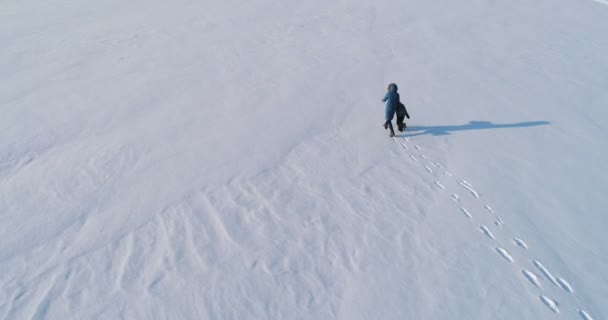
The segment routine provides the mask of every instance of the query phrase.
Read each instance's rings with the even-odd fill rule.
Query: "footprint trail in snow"
[[[540,261],[532,258],[532,263],[545,278],[551,283],[569,293],[573,294],[574,291],[570,283],[562,277],[553,275]],[[537,289],[543,290],[539,276],[526,268],[522,268],[521,274]],[[544,294],[537,295],[543,304],[556,314],[560,313],[558,302]],[[457,184],[469,192],[476,200],[480,199],[480,194],[470,183],[463,179],[457,179]],[[498,246],[494,248],[502,258],[511,263],[516,263],[512,255],[504,247]],[[489,214],[494,215],[494,225],[501,229],[504,223],[502,219],[495,215],[495,210],[490,206],[486,204],[482,206]],[[479,230],[492,240],[496,242],[496,238],[490,229],[485,224],[479,224]],[[512,237],[513,242],[512,244],[527,251],[528,247],[525,241],[517,237]],[[579,316],[584,320],[594,320],[587,311],[581,308],[577,308]],[[445,169],[442,165],[433,161],[423,154],[419,154],[418,156],[438,168]],[[459,206],[460,211],[469,219],[473,219],[472,215],[466,208]],[[455,193],[451,193],[451,197],[456,203],[461,202],[460,196]],[[432,174],[433,170],[427,165],[421,164],[428,173]],[[438,181],[434,181],[435,185],[442,189],[446,189],[446,187]],[[451,173],[447,171],[443,171],[443,176],[452,177]],[[404,143],[400,143],[405,151],[409,150],[409,147]],[[408,154],[411,159],[418,162],[417,157],[412,154]],[[422,150],[418,145],[414,145],[415,149]],[[406,137],[404,141],[410,141]]]

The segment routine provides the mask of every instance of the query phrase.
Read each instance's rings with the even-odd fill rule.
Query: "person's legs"
[[[387,120],[388,127],[390,128],[391,136],[394,136],[395,135],[394,130],[392,124],[393,123],[389,120],[388,122]]]
[[[397,126],[399,131],[402,132],[403,132],[404,125],[403,121],[404,117],[399,115],[397,117]]]

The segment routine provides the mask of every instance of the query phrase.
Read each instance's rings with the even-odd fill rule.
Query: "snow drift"
[[[608,177],[608,132],[603,123],[608,117],[608,7],[604,1],[389,1],[171,1],[46,2],[6,0],[0,9],[0,319],[347,319],[602,319],[608,317],[608,245],[605,237]],[[380,101],[389,82],[395,82],[412,118],[407,132],[390,140],[382,128],[383,106]]]

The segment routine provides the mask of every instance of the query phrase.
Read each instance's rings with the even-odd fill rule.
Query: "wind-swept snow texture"
[[[605,0],[473,1],[382,0],[378,1],[183,1],[67,1],[3,0],[0,11],[0,319],[608,319],[608,297],[608,196],[608,7]],[[384,106],[380,101],[389,82],[395,82],[411,116],[407,131],[391,140],[382,127]]]

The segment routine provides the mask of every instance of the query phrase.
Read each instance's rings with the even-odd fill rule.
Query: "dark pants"
[[[398,129],[401,133],[402,132],[405,130],[406,126],[406,124],[404,122],[405,115],[401,116],[398,115],[397,117],[397,121]]]
[[[387,120],[384,125],[385,129],[388,128],[390,128],[391,133],[394,135],[394,130],[392,124],[393,123],[389,120]]]
[[[401,105],[397,107],[396,111],[398,130],[401,132],[405,131],[406,125],[404,122],[404,118],[407,117],[409,120],[409,116],[405,107],[406,106]]]

